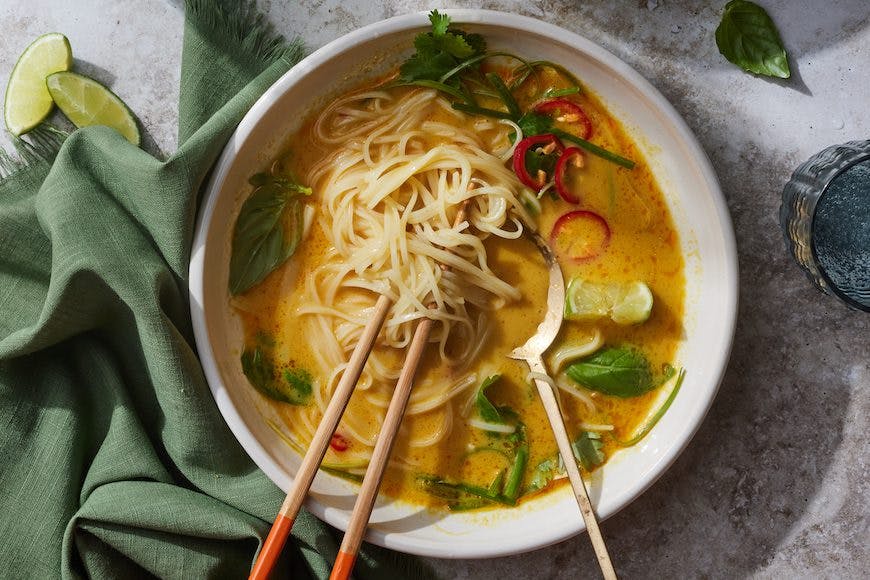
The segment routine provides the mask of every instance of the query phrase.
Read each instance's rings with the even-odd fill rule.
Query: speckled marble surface
[[[556,23],[595,41],[633,66],[665,94],[696,133],[719,175],[734,222],[739,249],[741,301],[734,352],[717,400],[694,440],[662,479],[626,509],[602,525],[619,573],[624,578],[670,577],[857,578],[870,574],[870,474],[868,470],[868,433],[870,429],[870,314],[855,312],[815,289],[787,254],[777,222],[781,189],[797,164],[828,145],[870,137],[870,3],[865,0],[760,0],[778,24],[795,73],[789,82],[766,80],[742,73],[718,55],[713,36],[724,0],[535,1],[509,0],[430,4],[414,0],[307,0],[288,2],[263,0],[260,5],[285,35],[300,34],[313,49],[359,26],[400,13],[445,6],[483,7],[517,12]],[[145,148],[160,156],[175,149],[179,69],[183,13],[180,0],[4,0],[0,5],[0,78],[4,84],[18,53],[37,35],[57,29],[70,36],[80,70],[109,84],[138,114],[145,129]],[[430,561],[444,578],[597,578],[593,554],[584,536],[530,554],[488,561]]]

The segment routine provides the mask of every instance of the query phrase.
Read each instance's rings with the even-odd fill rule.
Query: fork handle
[[[573,452],[555,392],[550,384],[542,380],[535,379],[536,386],[556,441],[558,449],[566,469],[575,497],[583,518],[603,576],[607,580],[616,580],[617,577],[608,552],[576,461]],[[526,359],[532,373],[548,374],[540,357]]]

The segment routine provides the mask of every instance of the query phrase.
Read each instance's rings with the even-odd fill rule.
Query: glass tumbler
[[[851,307],[870,312],[870,140],[850,142],[830,147],[813,156],[795,170],[783,191],[779,217],[788,247],[796,260],[821,290],[842,300]]]

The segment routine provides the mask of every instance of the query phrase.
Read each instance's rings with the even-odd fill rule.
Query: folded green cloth
[[[245,577],[284,495],[247,457],[226,426],[211,397],[194,350],[186,296],[188,257],[201,183],[237,123],[261,93],[300,58],[302,49],[271,34],[251,3],[187,1],[179,113],[179,150],[166,161],[157,160],[108,128],[81,129],[65,139],[44,128],[18,143],[21,162],[0,153],[0,158],[0,252],[0,566],[0,577]],[[338,533],[304,512],[299,518],[281,566],[295,578],[326,577],[337,548]],[[360,557],[356,571],[359,578],[418,577],[432,573],[416,560],[369,546]]]

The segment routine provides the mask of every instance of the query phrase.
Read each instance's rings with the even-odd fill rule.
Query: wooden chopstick
[[[569,480],[584,521],[603,576],[607,580],[617,580],[616,574],[602,535],[575,458],[557,399],[552,386],[548,383],[539,379],[535,379],[535,383],[557,444],[558,449],[567,472]],[[541,359],[527,361],[531,371],[535,373],[546,374],[546,370]]]
[[[330,576],[330,580],[346,580],[350,577],[377,495],[381,481],[407,405],[414,379],[421,357],[424,352],[433,323],[433,319],[423,318],[417,326],[383,423],[344,537]]]
[[[363,332],[352,353],[347,366],[317,428],[287,495],[278,513],[248,578],[255,580],[265,580],[272,570],[285,544],[300,509],[329,445],[333,434],[343,414],[392,303],[391,299],[385,295],[381,295],[376,303],[372,317],[364,328]]]
[[[427,317],[418,323],[373,451],[372,457],[366,471],[357,500],[330,576],[330,580],[348,580],[353,569],[358,551],[362,542],[392,448],[394,444],[410,395],[415,375],[426,346],[434,321]],[[464,221],[469,200],[465,200],[455,216],[454,227]],[[448,266],[441,264],[441,269],[445,271],[449,270]],[[431,309],[435,304],[428,304]]]

